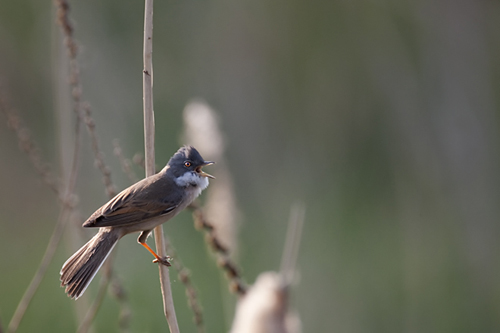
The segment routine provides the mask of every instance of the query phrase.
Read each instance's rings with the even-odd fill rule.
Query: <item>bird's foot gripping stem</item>
[[[171,261],[171,257],[167,256],[163,258],[161,258],[159,257],[153,260],[153,263],[159,263],[169,267],[171,266],[170,259]]]
[[[153,263],[159,263],[169,267],[171,266],[170,260],[172,259],[168,256],[162,258],[144,242],[138,242],[142,245],[156,258],[153,261]]]

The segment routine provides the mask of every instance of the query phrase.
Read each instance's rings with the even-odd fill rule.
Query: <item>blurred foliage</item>
[[[293,290],[293,306],[300,313],[305,332],[487,332],[500,331],[499,206],[499,162],[500,4],[493,1],[276,1],[183,1],[155,2],[154,59],[157,164],[162,167],[181,143],[183,107],[193,98],[201,97],[219,112],[228,147],[226,158],[234,179],[241,216],[238,260],[249,283],[263,270],[278,270],[290,204],[300,198],[307,204],[305,231],[299,260],[300,280]],[[70,5],[79,51],[84,98],[92,105],[100,141],[119,190],[129,185],[113,152],[113,139],[119,138],[126,157],[142,151],[142,46],[143,4],[139,1],[72,1]],[[60,169],[59,93],[57,81],[63,61],[52,2],[48,0],[0,1],[0,82],[4,93],[28,124],[56,174]],[[55,197],[40,182],[6,126],[0,126],[0,179],[3,189],[0,199],[0,268],[0,317],[4,325],[9,321],[42,256],[60,208]],[[198,289],[208,332],[228,331],[234,310],[234,300],[187,212],[164,226]],[[120,242],[115,268],[128,293],[132,311],[131,332],[165,331],[156,267],[150,263],[150,256],[129,235]],[[90,232],[77,244],[61,246],[18,331],[72,331],[76,324],[74,305],[58,286],[58,270],[73,249],[91,236]],[[94,167],[88,139],[85,135],[78,187],[81,221],[107,200],[100,174]],[[118,304],[108,296],[95,321],[96,332],[117,330]],[[194,331],[181,282],[174,278],[174,293],[181,331]],[[89,287],[90,300],[97,290],[97,280]]]

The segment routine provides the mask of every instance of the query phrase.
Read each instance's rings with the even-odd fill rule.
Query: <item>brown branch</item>
[[[202,210],[197,203],[189,205],[193,212],[194,225],[197,230],[203,230],[205,233],[205,240],[217,257],[217,265],[224,270],[230,283],[229,289],[240,296],[242,296],[246,293],[247,287],[245,283],[243,282],[242,277],[236,264],[230,259],[228,250],[222,244],[218,239],[213,225],[206,220]]]

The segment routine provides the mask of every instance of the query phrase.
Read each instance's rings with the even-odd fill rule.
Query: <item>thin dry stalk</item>
[[[48,267],[52,260],[62,235],[71,210],[68,206],[64,206],[61,210],[55,227],[40,264],[36,272],[17,307],[15,312],[9,324],[7,332],[16,332],[23,317],[32,299],[44,277]]]
[[[76,60],[77,46],[72,36],[73,30],[68,18],[68,12],[69,6],[67,2],[62,0],[56,0],[58,22],[62,29],[65,37],[65,43],[70,61],[70,83],[72,87],[72,98],[77,119],[76,136],[73,163],[70,176],[64,196],[58,196],[63,204],[57,223],[39,267],[18,306],[9,325],[8,332],[15,332],[29,304],[44,276],[62,236],[69,214],[74,209],[73,196],[76,180],[80,142],[80,119],[84,119],[92,139],[92,146],[96,159],[96,165],[103,174],[104,182],[108,194],[112,197],[115,193],[110,177],[110,172],[103,162],[103,156],[99,149],[97,138],[95,134],[95,124],[91,116],[90,107],[85,102],[83,106],[84,115],[82,117],[81,88],[78,65]],[[32,140],[29,131],[22,123],[19,117],[14,115],[6,106],[2,97],[0,107],[7,116],[9,125],[16,133],[22,150],[27,153],[38,174],[40,174],[45,183],[57,194],[59,194],[59,190],[46,165],[41,162],[39,150]]]
[[[95,123],[89,103],[81,101],[81,95],[82,91],[79,68],[77,58],[77,44],[73,37],[73,28],[69,19],[69,3],[65,0],[55,0],[55,4],[57,8],[58,23],[61,27],[65,38],[65,43],[70,64],[70,81],[72,88],[72,97],[79,119],[83,119],[91,139],[91,146],[95,161],[95,165],[99,170],[103,176],[103,182],[105,186],[107,194],[110,199],[116,195],[116,191],[111,179],[111,171],[104,161],[104,155],[100,149],[95,128]],[[87,331],[92,323],[103,300],[110,280],[113,279],[112,268],[113,257],[110,257],[105,264],[105,273],[101,281],[99,291],[97,296],[80,326]],[[125,306],[124,303],[125,297],[115,295],[122,307]],[[120,285],[119,281],[115,279],[113,285]],[[122,308],[122,313],[127,311]],[[121,288],[123,294],[125,289]]]
[[[69,19],[69,3],[65,0],[55,0],[58,22],[64,34],[64,42],[66,47],[70,65],[70,84],[72,88],[72,96],[75,112],[78,118],[83,120],[87,128],[91,141],[91,145],[95,160],[96,167],[100,170],[103,175],[103,180],[108,196],[112,197],[117,194],[111,180],[111,172],[104,162],[103,154],[100,149],[95,129],[95,122],[92,116],[92,112],[89,103],[82,101],[82,89],[79,66],[77,59],[77,44],[73,37],[73,28]]]
[[[113,140],[114,149],[114,153],[118,158],[122,167],[123,172],[125,173],[131,182],[132,183],[136,183],[138,180],[137,176],[136,176],[131,167],[131,163],[129,159],[125,158],[124,154],[123,156],[123,151],[121,147],[118,139]]]
[[[41,176],[44,182],[58,197],[62,204],[62,206],[58,220],[38,269],[18,305],[10,323],[8,329],[10,333],[16,331],[32,299],[45,275],[48,266],[52,260],[61,238],[69,216],[74,207],[74,190],[76,182],[76,177],[78,165],[81,126],[80,117],[77,115],[76,136],[73,159],[71,170],[68,180],[66,191],[61,194],[59,188],[46,163],[42,162],[38,147],[32,139],[29,129],[25,126],[19,116],[16,115],[14,110],[10,109],[6,104],[4,96],[0,100],[0,108],[7,115],[9,125],[17,135],[20,147],[28,156],[34,167],[36,172]],[[74,111],[79,115],[79,96],[74,90],[73,97],[75,106]],[[71,51],[75,51],[74,46]]]
[[[85,123],[91,139],[91,143],[92,149],[94,156],[95,161],[95,165],[99,170],[103,177],[103,182],[105,186],[108,197],[111,198],[117,194],[114,186],[111,179],[111,171],[109,167],[105,164],[104,159],[104,154],[100,148],[95,129],[95,122],[92,116],[90,105],[86,102],[83,103],[84,119]]]
[[[147,177],[153,175],[155,171],[154,138],[154,122],[153,99],[153,77],[152,54],[153,16],[153,0],[145,0],[144,37],[143,60],[144,60],[143,79],[143,92],[144,122],[146,173]],[[171,333],[178,333],[179,329],[175,312],[172,294],[168,267],[159,263],[158,265],[163,299],[164,311]],[[166,257],[165,248],[165,241],[163,237],[163,231],[162,224],[154,229],[154,234],[157,252],[160,257]]]
[[[45,165],[41,160],[40,154],[30,135],[30,131],[24,126],[20,118],[5,107],[5,103],[1,103],[1,108],[7,116],[13,129],[17,134],[21,149],[27,153],[37,172],[41,175],[45,182],[58,196],[62,203],[62,207],[57,222],[39,266],[34,276],[19,303],[7,329],[8,332],[16,332],[23,317],[32,299],[44,277],[48,267],[53,258],[60,241],[70,213],[74,208],[74,192],[78,170],[78,163],[80,151],[81,131],[81,122],[77,121],[76,136],[72,166],[66,189],[61,196],[59,190],[55,185],[49,172]],[[15,123],[11,121],[15,119]]]
[[[247,287],[242,278],[237,266],[230,258],[228,249],[221,243],[217,237],[214,226],[206,220],[202,210],[197,203],[193,203],[190,207],[193,211],[193,217],[196,230],[203,230],[205,233],[205,240],[217,257],[217,263],[219,267],[225,271],[226,275],[230,282],[230,290],[242,297],[246,293]]]
[[[59,195],[59,185],[54,177],[51,173],[50,169],[47,163],[43,162],[38,145],[34,141],[31,135],[31,131],[26,126],[22,120],[17,114],[15,110],[10,107],[2,93],[0,96],[0,111],[4,113],[7,119],[7,126],[14,131],[17,137],[20,149],[25,153],[26,153],[36,172],[42,179],[45,184],[57,195]]]
[[[81,120],[83,119],[83,115],[81,103],[81,98],[82,92],[79,66],[76,58],[78,49],[77,44],[73,37],[73,28],[68,17],[69,9],[69,5],[66,0],[53,0],[56,8],[57,22],[62,30],[64,38],[64,44],[65,44],[69,61],[69,82],[72,89],[71,93],[73,102],[74,109],[77,119]]]
[[[64,42],[66,47],[70,65],[70,82],[72,89],[72,95],[75,112],[79,118],[83,120],[86,126],[90,136],[92,149],[94,155],[96,167],[101,171],[108,196],[115,196],[116,192],[112,183],[110,169],[105,165],[102,152],[100,149],[95,129],[95,122],[92,116],[92,112],[89,103],[83,102],[81,97],[82,93],[82,89],[79,66],[77,59],[77,44],[73,37],[73,29],[69,17],[69,3],[65,0],[55,0],[55,5],[57,9],[57,14],[58,22],[64,34]]]

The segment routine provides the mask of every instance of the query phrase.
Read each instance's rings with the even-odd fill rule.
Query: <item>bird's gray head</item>
[[[172,156],[167,165],[167,173],[173,176],[178,184],[182,186],[189,185],[196,185],[196,183],[202,182],[208,184],[207,178],[214,178],[214,177],[202,171],[202,167],[213,164],[214,162],[204,160],[197,150],[191,146],[182,147]]]

